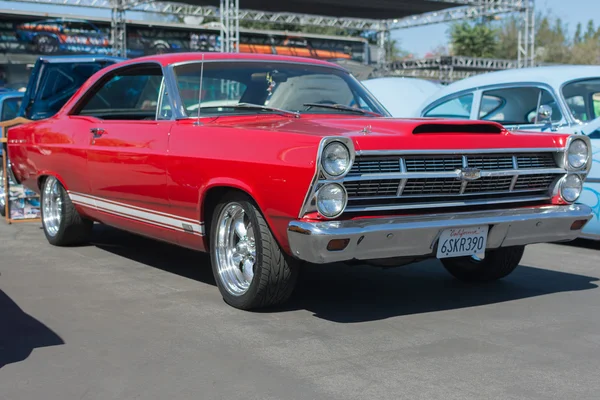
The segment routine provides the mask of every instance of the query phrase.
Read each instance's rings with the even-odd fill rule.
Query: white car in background
[[[509,129],[585,134],[591,139],[593,150],[593,162],[591,171],[585,182],[584,189],[579,201],[591,207],[594,212],[594,217],[583,229],[583,237],[600,240],[600,66],[548,66],[500,71],[475,76],[451,84],[442,88],[425,101],[413,117],[430,117],[496,121]]]
[[[439,83],[422,79],[403,77],[385,77],[365,80],[361,82],[384,106],[390,112],[393,117],[400,118],[409,118],[419,111],[419,105],[442,87]]]

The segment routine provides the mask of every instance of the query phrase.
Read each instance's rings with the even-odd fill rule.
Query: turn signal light
[[[351,239],[334,239],[329,242],[327,246],[327,250],[332,251],[340,251],[345,249],[349,243]]]
[[[588,221],[589,220],[577,220],[571,224],[571,230],[579,230],[581,229],[585,226]]]

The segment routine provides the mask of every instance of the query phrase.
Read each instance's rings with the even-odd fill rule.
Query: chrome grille
[[[513,169],[513,158],[511,155],[501,156],[477,156],[473,155],[467,157],[468,166],[471,167],[478,168],[482,170],[508,170]]]
[[[465,154],[415,155],[358,155],[349,174],[344,179],[343,183],[348,194],[348,203],[347,212],[356,211],[392,209],[411,209],[427,207],[464,206],[471,204],[483,204],[496,201],[531,201],[546,200],[550,198],[552,188],[556,180],[564,175],[565,171],[557,165],[555,153],[551,152],[509,154],[505,153],[486,153],[483,149],[481,153]],[[467,181],[461,179],[461,168],[477,168],[481,174],[479,178]]]
[[[345,182],[344,185],[349,197],[367,197],[390,196],[396,196],[400,182],[400,180],[367,180],[361,181]]]
[[[461,168],[463,166],[462,161],[462,157],[454,157],[451,156],[447,157],[405,157],[406,172],[428,172],[451,171]]]
[[[461,182],[454,178],[427,178],[425,179],[408,179],[402,192],[402,196],[421,195],[429,195],[452,194],[460,194]]]
[[[549,153],[542,153],[538,154],[526,154],[517,156],[517,164],[519,169],[527,169],[550,168],[556,168],[556,163],[555,159],[553,155]]]
[[[400,158],[373,158],[371,159],[367,158],[355,161],[349,174],[352,175],[362,174],[379,173],[387,173],[400,172]]]
[[[464,193],[475,193],[498,192],[502,192],[509,191],[512,181],[512,176],[496,176],[492,177],[485,177],[478,180],[472,181],[467,183]]]
[[[524,175],[518,177],[515,186],[514,190],[525,190],[544,189],[548,187],[557,177],[556,175],[546,174],[542,175]]]

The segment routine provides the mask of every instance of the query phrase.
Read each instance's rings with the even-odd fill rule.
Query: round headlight
[[[347,147],[343,144],[339,142],[333,142],[324,147],[322,158],[322,165],[326,173],[332,176],[339,176],[346,172],[350,166],[350,153]]]
[[[582,140],[573,140],[570,144],[567,157],[569,166],[575,169],[579,169],[583,167],[587,163],[588,159],[588,147],[586,143]]]
[[[317,195],[317,209],[319,213],[328,218],[333,218],[341,214],[345,208],[347,197],[345,189],[340,185],[336,183],[331,183],[325,185],[318,190]]]
[[[578,175],[569,175],[562,180],[560,187],[560,191],[562,198],[568,202],[573,202],[577,200],[581,194],[582,190],[583,183],[581,179]]]

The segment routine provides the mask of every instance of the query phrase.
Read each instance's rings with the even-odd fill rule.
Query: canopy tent
[[[239,8],[271,12],[308,14],[346,18],[375,19],[379,20],[390,19],[397,19],[409,16],[451,8],[457,6],[457,1],[416,0],[306,0],[239,0]],[[201,6],[209,6],[220,7],[221,0],[179,0],[178,2]]]

